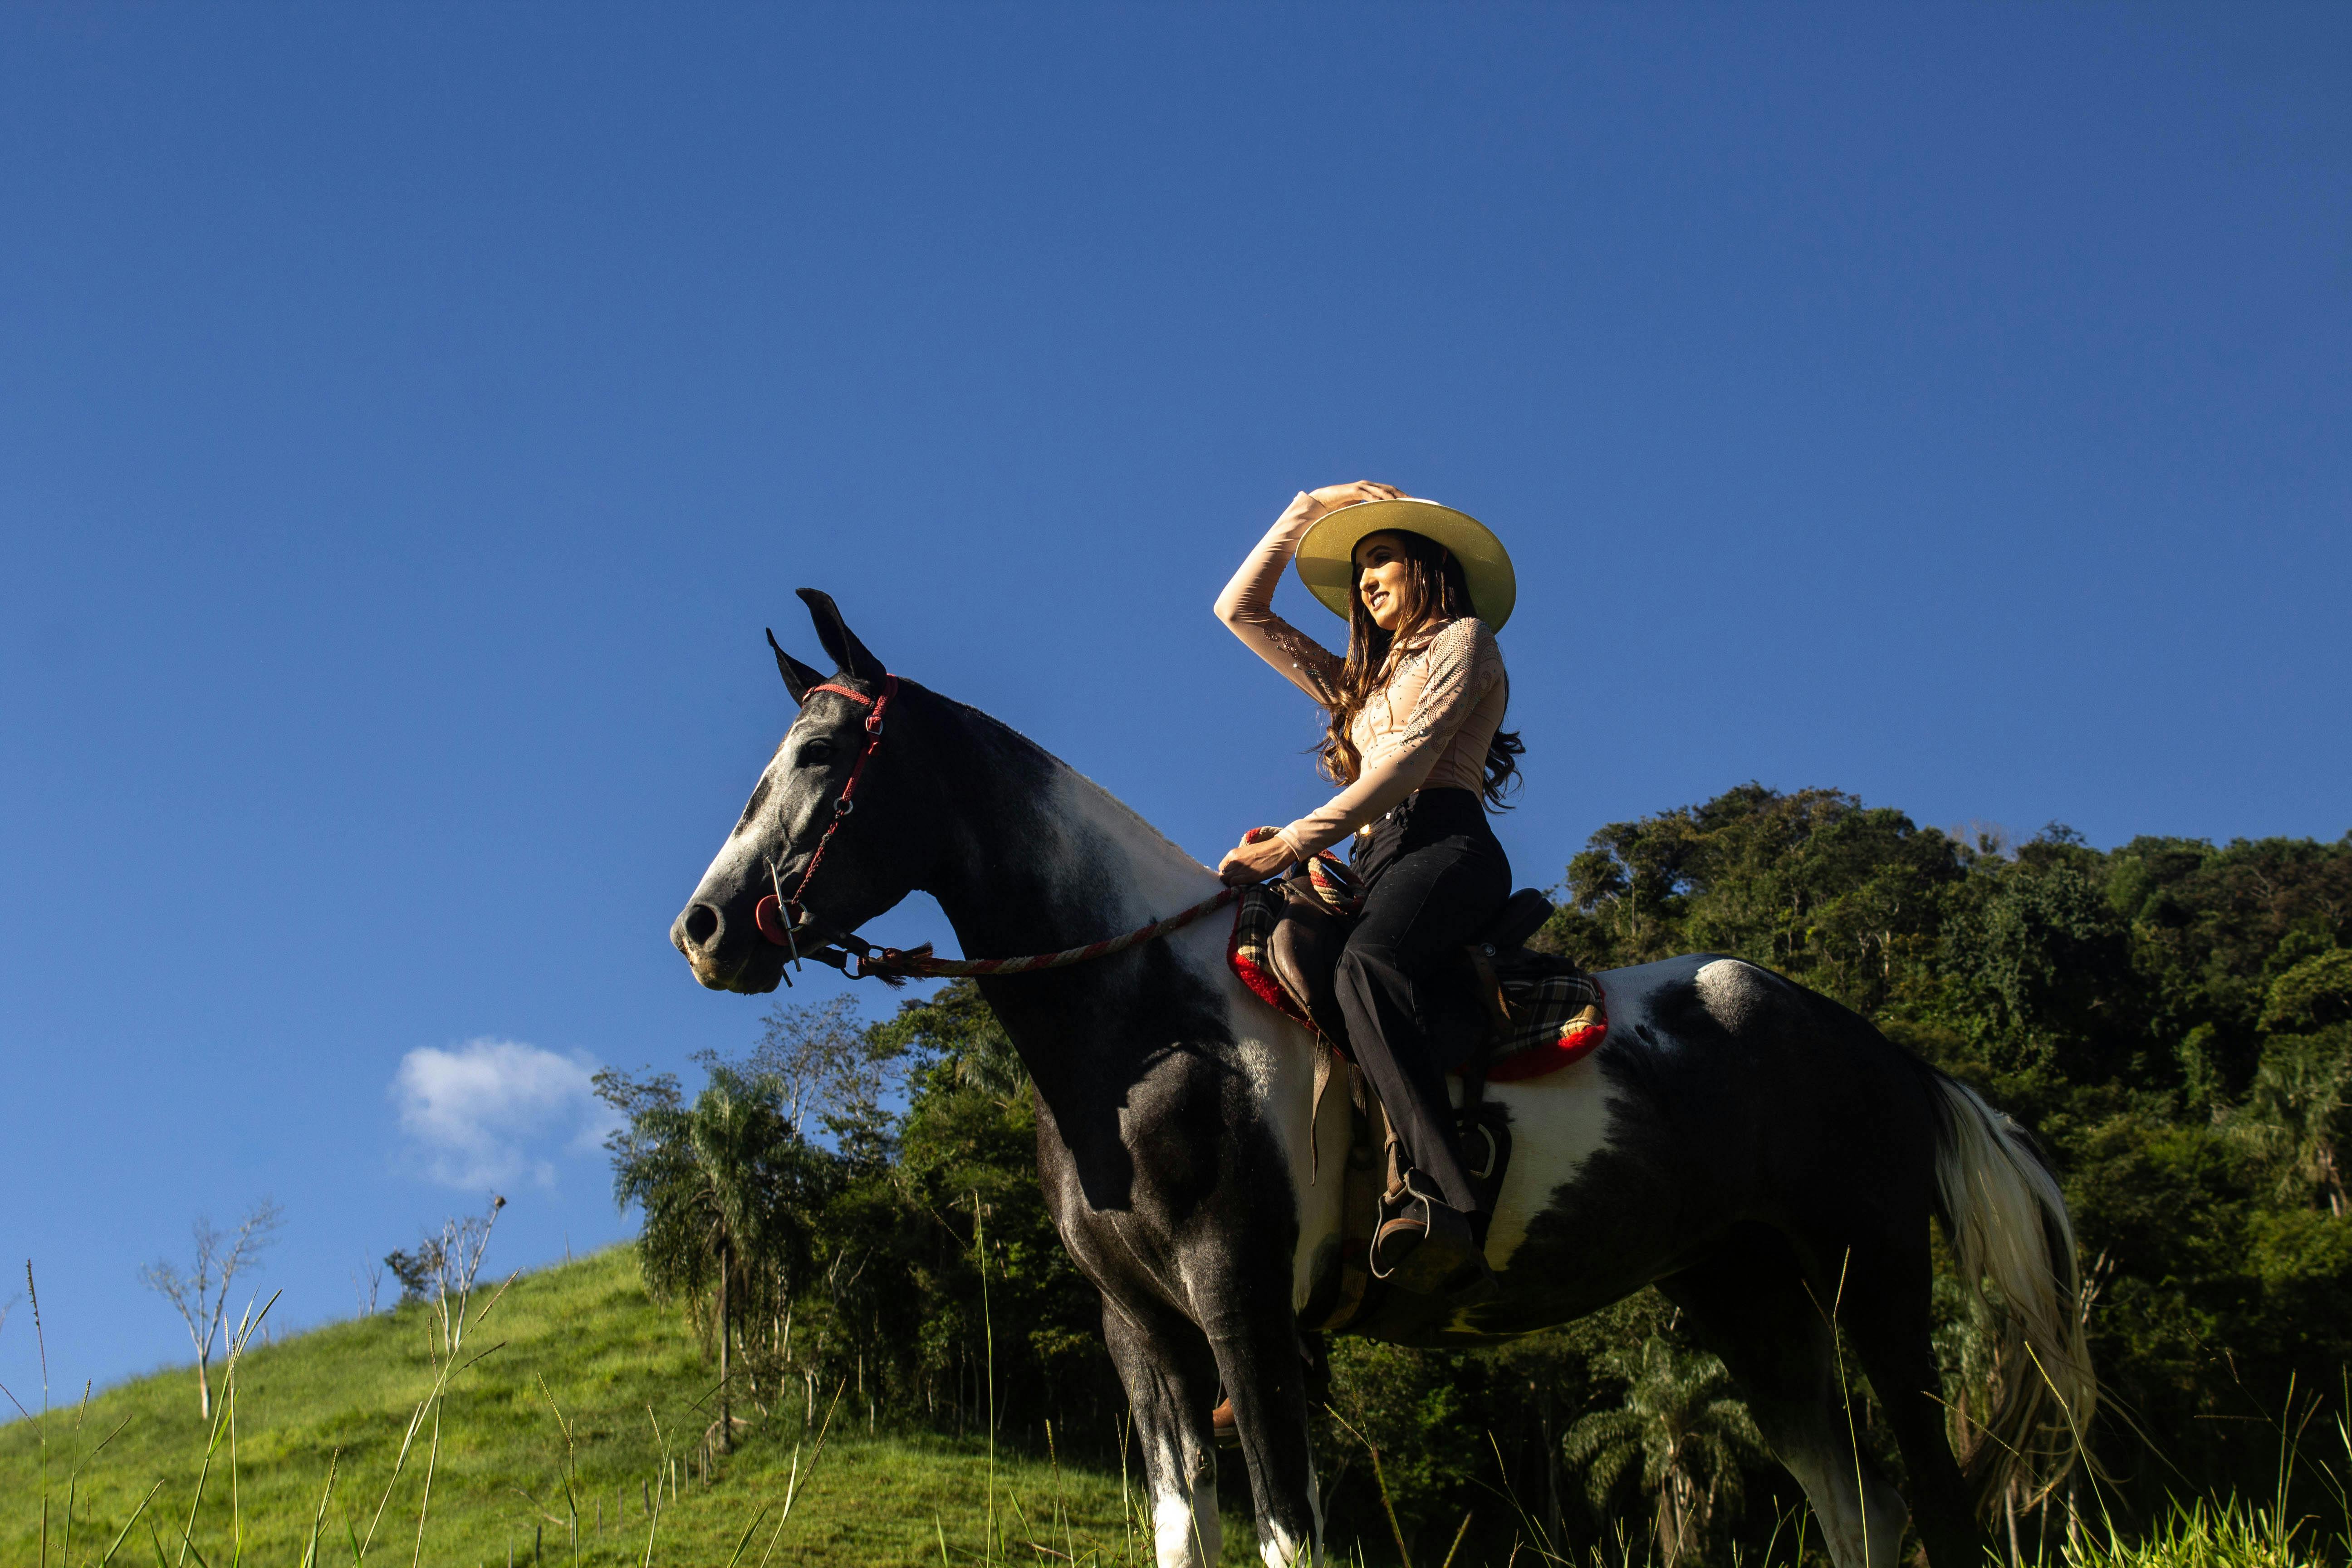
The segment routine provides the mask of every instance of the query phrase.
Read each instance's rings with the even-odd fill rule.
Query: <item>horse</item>
[[[2096,1395],[2084,1345],[2074,1233],[2056,1180],[2018,1124],[1832,1001],[1737,957],[1696,954],[1600,973],[1612,1026],[1602,1047],[1559,1073],[1487,1088],[1507,1110],[1516,1146],[1486,1244],[1500,1293],[1430,1322],[1416,1342],[1454,1347],[1493,1342],[1564,1323],[1654,1283],[1743,1386],[1760,1432],[1802,1488],[1839,1568],[1888,1568],[1911,1521],[1934,1568],[1974,1568],[1983,1558],[1982,1510],[2017,1479],[2047,1483],[2071,1460]],[[1210,1416],[1221,1383],[1234,1405],[1263,1561],[1286,1565],[1322,1562],[1322,1521],[1299,1313],[1339,1266],[1342,1185],[1332,1168],[1351,1131],[1348,1096],[1315,1093],[1315,1037],[1244,986],[1227,966],[1223,921],[1206,920],[1091,962],[978,981],[1034,1081],[1039,1180],[1062,1242],[1101,1296],[1104,1341],[1132,1405],[1160,1568],[1205,1568],[1222,1551]],[[670,934],[703,986],[753,994],[774,989],[793,957],[838,942],[917,889],[934,897],[968,955],[982,959],[1058,952],[1148,924],[1221,891],[1219,879],[1101,787],[986,713],[888,672],[822,592],[801,589],[832,676],[769,644],[797,713]],[[1941,1226],[1969,1288],[1991,1279],[2002,1395],[1964,1469],[1948,1443],[1941,1379],[1930,1342],[1931,1219]],[[1840,1334],[1878,1395],[1908,1475],[1908,1504],[1853,1442]]]

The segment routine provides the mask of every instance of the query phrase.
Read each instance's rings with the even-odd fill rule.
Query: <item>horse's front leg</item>
[[[1311,1568],[1322,1561],[1321,1506],[1309,1436],[1306,1363],[1291,1302],[1287,1269],[1248,1268],[1237,1260],[1223,1268],[1202,1271],[1213,1282],[1208,1292],[1197,1291],[1211,1349],[1234,1410],[1252,1483],[1259,1552],[1268,1568]]]
[[[1217,1366],[1200,1331],[1181,1316],[1156,1304],[1123,1302],[1105,1292],[1103,1322],[1106,1343],[1129,1398],[1135,1434],[1151,1497],[1157,1568],[1213,1568],[1222,1552],[1222,1531],[1216,1496],[1216,1470],[1209,1419],[1215,1397]]]

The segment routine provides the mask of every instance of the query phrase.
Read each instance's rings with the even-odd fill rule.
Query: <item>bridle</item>
[[[795,961],[802,957],[793,931],[807,914],[803,898],[836,833],[855,809],[855,792],[865,769],[878,748],[884,732],[885,714],[899,686],[897,676],[886,673],[879,697],[871,697],[837,683],[827,682],[810,688],[803,700],[823,691],[840,695],[868,710],[863,724],[868,738],[834,802],[832,817],[788,900],[782,897],[772,861],[768,866],[775,890],[760,900],[754,910],[755,924],[770,944],[786,947]],[[841,966],[841,961],[830,958],[825,949],[806,955]]]
[[[805,957],[839,968],[851,979],[880,978],[891,985],[903,984],[906,978],[1013,973],[1060,967],[1121,952],[1179,929],[1240,898],[1244,889],[1231,886],[1183,910],[1118,936],[1057,952],[985,960],[940,959],[932,954],[929,942],[908,951],[877,947],[853,932],[835,937],[831,944],[803,953],[793,931],[807,915],[804,896],[834,837],[855,809],[855,793],[863,773],[881,743],[886,712],[898,688],[898,677],[886,673],[879,695],[872,697],[831,681],[809,688],[806,696],[828,691],[869,710],[863,723],[868,738],[834,803],[832,817],[789,898],[784,898],[773,862],[768,865],[774,891],[757,901],[754,921],[766,942],[789,950],[793,963]]]

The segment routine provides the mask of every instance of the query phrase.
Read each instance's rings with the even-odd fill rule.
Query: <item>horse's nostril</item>
[[[707,944],[718,931],[721,924],[719,913],[713,906],[698,902],[690,906],[684,917],[683,927],[688,939],[698,947]]]

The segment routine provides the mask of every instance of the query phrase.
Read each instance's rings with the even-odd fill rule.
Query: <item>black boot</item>
[[[1498,1295],[1500,1289],[1483,1254],[1484,1215],[1467,1215],[1449,1205],[1429,1190],[1426,1177],[1417,1170],[1408,1172],[1402,1189],[1391,1199],[1395,1213],[1377,1231],[1370,1248],[1370,1267],[1375,1278],[1391,1281],[1398,1289],[1418,1295],[1444,1297],[1459,1305],[1475,1305]]]

